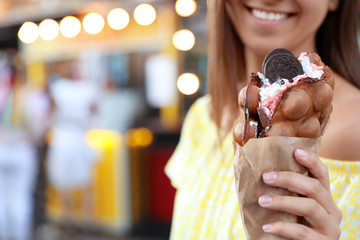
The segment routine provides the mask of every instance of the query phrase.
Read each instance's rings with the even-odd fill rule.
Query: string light
[[[47,41],[53,40],[54,39],[58,36],[59,32],[59,25],[55,20],[51,19],[44,19],[39,25],[39,34],[41,38]]]
[[[102,31],[103,27],[104,29],[105,22],[103,18],[100,14],[96,13],[90,13],[86,15],[83,20],[83,26],[85,31],[90,34],[96,34]]]
[[[124,9],[118,8],[114,8],[116,9],[111,10],[108,15],[107,20],[110,27],[115,30],[120,30],[125,28],[128,24],[130,20],[129,15]]]
[[[182,51],[188,51],[192,49],[195,43],[195,37],[193,33],[190,30],[184,29],[176,32],[173,36],[173,37],[172,41],[175,48]]]
[[[134,11],[134,15],[135,21],[139,24],[144,26],[152,24],[155,21],[156,17],[156,12],[154,8],[149,4],[144,3],[137,6]]]
[[[33,42],[37,39],[39,35],[39,31],[38,27],[35,23],[31,22],[24,22],[22,26],[20,28],[18,34],[19,39],[24,43],[28,44]]]
[[[177,0],[176,4],[175,5],[175,9],[178,15],[182,16],[183,17],[188,17],[194,14],[197,8],[197,5],[195,1],[193,0]]]
[[[200,84],[199,79],[195,74],[191,73],[182,73],[178,78],[177,83],[177,87],[180,92],[186,95],[191,95],[197,92],[199,88]]]
[[[81,23],[79,19],[73,16],[68,16],[64,18],[63,18],[60,23],[60,31],[62,34],[64,36],[68,38],[72,38],[76,36],[80,33],[81,27]]]

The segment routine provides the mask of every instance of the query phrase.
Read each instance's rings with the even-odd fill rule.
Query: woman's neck
[[[246,67],[246,77],[248,78],[251,74],[253,72],[262,72],[262,66],[263,60],[266,55],[264,54],[261,55],[256,53],[250,49],[249,48],[245,48],[244,52]]]

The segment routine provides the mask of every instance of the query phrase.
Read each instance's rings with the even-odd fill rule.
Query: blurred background
[[[0,240],[106,239],[168,239],[175,191],[164,173],[164,167],[178,142],[183,118],[190,105],[206,92],[206,1],[180,0],[152,0],[148,1],[132,0],[0,0]]]
[[[0,240],[112,239],[169,239],[175,190],[164,173],[164,167],[175,148],[179,138],[183,119],[190,105],[199,97],[206,94],[207,44],[207,33],[206,19],[207,1],[203,0],[100,0],[0,0]]]

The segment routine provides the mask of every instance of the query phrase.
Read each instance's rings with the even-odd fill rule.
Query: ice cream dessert
[[[332,108],[332,101],[334,85],[334,79],[331,69],[322,62],[319,56],[315,53],[301,53],[300,58],[295,58],[291,52],[285,49],[275,49],[266,56],[263,63],[263,73],[252,73],[250,81],[247,87],[243,89],[239,96],[239,102],[243,115],[237,123],[233,131],[234,140],[242,146],[251,138],[259,138],[271,136],[305,137],[310,138],[316,138],[320,136],[328,122]]]

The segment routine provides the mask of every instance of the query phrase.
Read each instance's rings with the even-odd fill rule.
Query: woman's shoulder
[[[325,133],[322,145],[322,151],[325,151],[327,156],[335,159],[352,160],[356,160],[360,161],[360,150],[359,146],[360,138],[360,89],[350,83],[340,76],[336,75],[336,80],[333,103],[333,111],[331,117],[331,121],[328,128]]]
[[[186,119],[192,119],[198,122],[201,121],[205,121],[210,120],[209,109],[210,97],[209,95],[205,95],[201,97],[200,97],[197,99],[195,101],[190,107],[186,115]]]
[[[209,100],[210,102],[209,96],[205,95],[197,99],[190,107],[187,112],[184,120],[183,121],[181,133],[181,139],[190,139],[195,140],[203,138],[204,134],[205,133],[209,134],[213,129],[213,123],[210,118],[209,109]]]
[[[194,103],[191,105],[190,109],[196,109],[196,111],[204,111],[208,112],[208,109],[210,101],[210,95],[206,94],[208,95],[204,95],[196,99]]]

